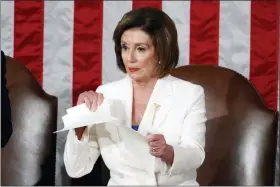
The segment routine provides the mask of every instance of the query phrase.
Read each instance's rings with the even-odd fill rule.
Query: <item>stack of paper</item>
[[[108,101],[104,100],[104,102],[98,107],[96,111],[92,111],[87,107],[85,103],[76,106],[68,109],[66,110],[67,114],[62,117],[63,122],[64,124],[64,128],[60,130],[53,132],[55,133],[64,131],[80,127],[107,122],[117,120],[117,118],[113,117],[111,114],[110,107]]]

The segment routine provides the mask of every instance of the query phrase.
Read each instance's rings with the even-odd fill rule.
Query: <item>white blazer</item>
[[[138,130],[141,135],[146,136],[149,130],[163,134],[167,143],[173,146],[174,150],[174,161],[171,167],[158,158],[154,158],[155,171],[150,172],[126,150],[120,138],[115,131],[106,129],[108,123],[89,126],[86,129],[81,140],[78,140],[74,130],[70,130],[67,136],[64,153],[64,162],[68,175],[73,178],[77,178],[88,174],[92,169],[97,159],[101,154],[104,161],[110,172],[110,179],[107,185],[198,185],[196,180],[197,176],[197,170],[201,165],[205,158],[204,145],[205,147],[205,124],[206,120],[204,91],[202,87],[169,75],[158,80],[153,91]],[[128,75],[124,78],[114,82],[99,86],[97,92],[103,93],[105,98],[109,98],[114,101],[111,105],[113,115],[121,121],[121,125],[125,125],[130,128],[132,124],[132,106],[133,94],[132,81]],[[154,103],[161,105],[155,113]],[[151,122],[154,116],[154,123]]]

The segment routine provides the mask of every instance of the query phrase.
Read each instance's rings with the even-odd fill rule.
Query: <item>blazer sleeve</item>
[[[80,140],[79,141],[77,137],[74,128],[73,130],[69,130],[66,141],[64,153],[64,162],[67,174],[71,177],[74,178],[79,178],[91,172],[97,160],[100,155],[100,149],[98,143],[96,131],[96,127],[93,125],[91,126],[87,126]],[[100,85],[96,90],[96,92],[100,92],[101,94],[104,89],[104,86]]]
[[[203,87],[198,86],[194,93],[196,96],[194,103],[190,109],[185,116],[184,121],[183,128],[179,145],[173,146],[174,150],[174,158],[172,166],[168,170],[169,175],[175,175],[183,172],[187,172],[190,170],[195,170],[199,168],[202,164],[205,158],[205,153],[204,149],[205,143],[205,136],[206,128],[205,124],[206,120],[205,97]]]
[[[96,130],[95,126],[87,126],[80,140],[79,141],[77,137],[74,129],[69,130],[66,141],[64,153],[64,162],[67,174],[71,177],[74,178],[78,178],[83,176],[91,172],[93,168],[96,161],[100,155],[100,152],[97,140],[96,131]]]

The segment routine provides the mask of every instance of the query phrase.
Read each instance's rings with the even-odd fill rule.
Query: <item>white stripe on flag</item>
[[[72,107],[72,97],[73,57],[73,38],[74,6],[74,1],[45,1],[44,16],[44,54],[43,63],[44,61],[43,70],[43,88],[49,93],[58,97],[58,119],[57,128],[59,129],[63,128],[63,125],[61,117],[66,114],[65,113],[66,108]],[[62,185],[61,176],[68,176],[64,173],[61,173],[61,168],[64,167],[63,160],[63,154],[67,131],[63,133],[58,133],[57,136],[56,168],[56,185]],[[63,181],[64,185],[66,181]]]
[[[102,51],[103,49],[102,56],[102,82],[103,84],[117,80],[124,76],[122,72],[118,70],[116,63],[116,59],[114,49],[114,43],[112,39],[114,30],[117,25],[119,20],[121,19],[124,14],[132,9],[132,2],[130,1],[122,1],[124,2],[118,1],[104,1],[103,8],[103,40]]]
[[[14,1],[1,1],[1,50],[8,56],[13,57],[14,53]]]
[[[251,1],[220,1],[220,22],[219,31],[220,35],[219,40],[219,66],[223,66],[236,71],[240,73],[245,77],[249,78],[250,59],[250,29],[251,11],[250,13]]]
[[[189,64],[189,49],[190,43],[189,45],[190,39],[190,1],[168,1],[164,0],[166,1],[162,1],[162,10],[169,15],[174,22],[176,26],[178,34],[178,40],[180,52],[179,61],[178,66],[186,65]]]

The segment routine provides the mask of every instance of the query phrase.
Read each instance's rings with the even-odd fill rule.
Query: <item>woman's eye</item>
[[[125,45],[121,45],[121,49],[123,50],[127,50],[129,48]]]
[[[141,47],[140,47],[136,49],[139,51],[142,52],[146,51],[145,50],[145,48]]]

